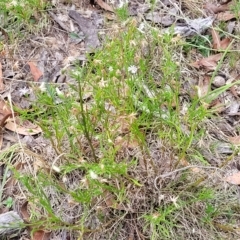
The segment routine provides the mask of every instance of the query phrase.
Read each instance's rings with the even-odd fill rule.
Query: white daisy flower
[[[138,69],[135,65],[130,65],[132,66],[128,67],[128,71],[132,74],[136,74]]]
[[[21,97],[25,95],[30,93],[30,89],[29,89],[26,87],[19,89],[19,92]]]

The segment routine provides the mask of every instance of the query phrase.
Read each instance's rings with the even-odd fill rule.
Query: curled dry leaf
[[[30,216],[28,212],[28,201],[24,202],[23,204],[20,208],[20,213],[25,223],[29,223]]]
[[[4,116],[7,115],[11,113],[11,110],[7,104],[4,100],[0,100],[0,114]]]
[[[211,31],[211,33],[213,40],[213,48],[216,49],[220,49],[221,45],[221,42],[220,37],[217,31],[213,28]]]
[[[19,124],[16,118],[16,125],[13,121],[8,121],[6,125],[5,124],[5,128],[9,130],[17,133],[23,135],[27,136],[34,135],[38,134],[42,132],[42,130],[39,126],[35,125],[32,123],[28,121],[24,121],[23,123]]]
[[[96,0],[97,4],[102,8],[107,11],[114,12],[113,8],[109,5],[101,0]]]
[[[228,182],[229,183],[236,185],[240,185],[240,172],[236,172],[238,173],[235,173],[230,176],[224,178],[224,180]]]
[[[1,130],[5,125],[7,120],[7,119],[13,116],[14,115],[16,114],[14,112],[13,114],[11,110],[5,101],[4,100],[0,100],[0,132]]]
[[[30,62],[28,62],[28,64],[30,68],[31,73],[34,79],[34,81],[38,81],[39,80],[42,75],[43,77],[43,73],[39,70],[35,64],[36,63]]]

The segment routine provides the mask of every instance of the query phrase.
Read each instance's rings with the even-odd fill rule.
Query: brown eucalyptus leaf
[[[213,48],[217,50],[220,49],[221,45],[221,42],[220,37],[217,31],[213,28],[211,31],[211,33],[213,40]]]
[[[218,6],[215,4],[208,2],[210,3],[206,3],[204,6],[204,8],[210,12],[211,13],[212,13],[216,14],[220,12],[224,12],[228,10],[229,10],[229,5],[227,4],[222,5]]]
[[[50,238],[51,232],[47,232],[43,230],[39,230],[35,232],[34,232],[31,240],[49,240]]]
[[[227,12],[222,12],[217,14],[217,20],[222,21],[228,21],[232,19],[236,18],[236,14],[235,14],[230,11],[225,11]],[[239,15],[240,17],[240,14],[238,14]]]
[[[34,79],[34,81],[38,81],[43,74],[39,68],[35,65],[36,64],[32,62],[28,62],[29,67],[30,65],[30,70],[32,75]]]
[[[240,185],[240,172],[239,172],[232,174],[232,175],[225,178],[223,179],[229,183],[236,185]]]
[[[222,58],[222,54],[220,53],[218,54],[212,55],[206,58],[204,58],[195,62],[191,63],[190,65],[194,67],[199,69],[201,67],[205,68],[207,70],[214,70],[216,68],[217,64],[218,61]]]
[[[101,0],[96,0],[96,3],[102,8],[107,11],[114,12],[113,8],[109,5]]]
[[[5,124],[5,128],[9,130],[17,133],[23,135],[27,136],[34,135],[38,134],[42,132],[42,130],[39,126],[35,125],[28,121],[24,121],[23,123],[19,123],[11,121],[8,121],[6,125]]]
[[[230,43],[231,43],[231,39],[229,38],[223,38],[225,39],[221,40],[220,45],[220,49],[223,50],[227,49]]]
[[[235,145],[240,145],[240,136],[233,136],[235,137],[230,137],[228,138],[229,142]]]

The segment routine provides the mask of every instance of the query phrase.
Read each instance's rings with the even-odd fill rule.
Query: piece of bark
[[[67,32],[69,32],[69,27],[64,24],[53,12],[49,11],[48,12],[49,14],[55,22],[57,22],[61,28]]]
[[[4,236],[14,233],[15,233],[23,228],[23,221],[21,217],[19,216],[17,212],[12,211],[1,214],[0,213],[0,239],[2,239],[1,237]]]
[[[76,11],[72,10],[69,11],[69,16],[76,22],[85,36],[85,40],[86,48],[87,52],[90,52],[96,48],[100,45],[100,42],[98,38],[98,30],[96,25],[91,19],[81,16],[81,14]]]

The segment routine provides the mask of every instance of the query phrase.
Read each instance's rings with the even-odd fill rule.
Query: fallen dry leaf
[[[107,11],[114,12],[113,8],[109,5],[101,0],[96,0],[97,4],[102,8]]]
[[[212,55],[206,58],[204,58],[195,62],[191,63],[190,66],[200,69],[198,68],[202,67],[209,71],[210,70],[215,70],[216,66],[217,66],[217,62],[221,59],[222,55],[221,53],[213,55]]]
[[[235,14],[230,11],[225,11],[227,12],[222,12],[217,14],[217,20],[222,21],[228,21],[232,19],[236,18],[236,14]],[[238,15],[239,17],[240,15],[240,11]]]
[[[240,145],[240,136],[233,136],[235,137],[230,137],[228,138],[229,142],[235,145]]]
[[[11,109],[10,108],[4,100],[0,100],[0,114],[4,115],[4,116],[10,113],[11,113]]]
[[[51,232],[47,232],[43,230],[39,230],[35,232],[34,231],[32,238],[30,239],[35,240],[49,240],[50,238]]]
[[[213,49],[217,49],[216,50],[220,49],[221,45],[221,42],[220,37],[217,31],[213,28],[211,31],[211,33],[213,40]]]
[[[229,183],[236,185],[240,185],[240,172],[236,172],[238,173],[235,173],[230,176],[224,178],[224,180],[228,182]]]
[[[226,50],[231,42],[231,39],[229,38],[223,38],[225,39],[221,40],[220,45],[220,49],[222,50]]]
[[[28,212],[28,201],[24,202],[23,204],[20,208],[20,212],[21,216],[23,219],[25,223],[29,223],[29,220],[30,216]]]
[[[14,113],[13,114],[10,108],[4,100],[0,100],[0,132],[3,127],[4,127],[6,122],[8,118],[12,117]]]
[[[216,14],[221,12],[225,12],[225,11],[229,10],[229,5],[227,4],[222,5],[218,6],[215,4],[211,3],[207,3],[204,5],[204,9],[208,10],[210,13],[214,13]]]
[[[9,121],[6,123],[5,128],[11,131],[18,133],[18,134],[27,136],[34,135],[38,134],[42,132],[42,130],[39,126],[35,125],[28,121],[24,121],[24,122],[20,124],[18,120],[16,118],[16,124],[12,121],[14,120]]]
[[[32,62],[28,62],[29,67],[30,65],[30,70],[32,75],[34,79],[34,81],[38,81],[43,74],[40,70],[41,69],[38,69],[36,65],[34,65],[36,64]]]
[[[212,101],[210,105],[209,103],[209,108],[215,112],[220,113],[226,110],[226,108],[224,104],[222,103],[220,99],[216,99]]]
[[[209,76],[205,75],[203,79],[201,77],[199,80],[197,88],[198,92],[198,97],[201,98],[202,98],[207,95],[209,90],[210,80],[211,80]]]
[[[0,62],[0,91],[3,91],[5,87],[3,81],[2,67],[2,65]]]
[[[231,39],[229,38],[225,38],[222,40],[221,40],[219,35],[217,31],[214,29],[212,29],[211,34],[212,34],[213,42],[213,49],[218,50],[223,50],[227,49],[227,48],[229,45],[231,41]]]

